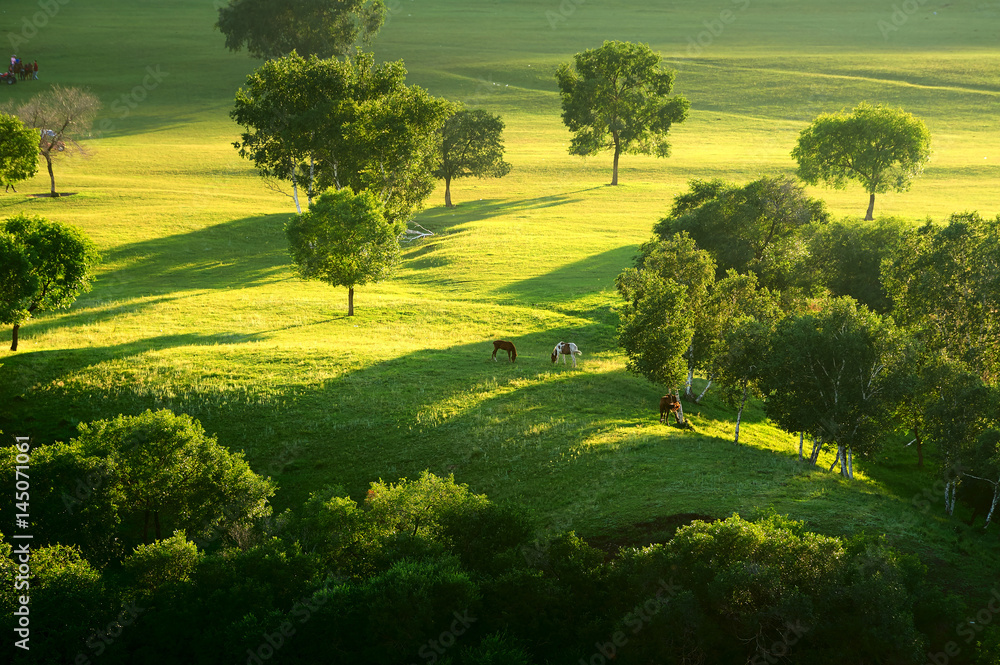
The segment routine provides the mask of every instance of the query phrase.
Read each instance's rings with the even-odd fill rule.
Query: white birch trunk
[[[690,399],[693,398],[692,384],[693,382],[694,367],[693,364],[689,364],[689,369],[687,378],[685,386],[685,396]],[[688,352],[691,352],[690,347]]]
[[[293,192],[293,198],[297,212],[301,216],[302,212],[299,200],[296,180],[293,176],[292,182]]]
[[[810,458],[810,463],[815,466],[818,462],[818,457],[822,447],[822,439],[818,436],[814,436],[813,443],[813,447]]]
[[[745,404],[748,392],[748,387],[745,385],[741,401],[738,411],[736,422],[734,444],[739,444],[739,435],[741,419]]]
[[[678,396],[678,409],[677,413],[675,417],[679,416],[679,424],[683,425],[686,421],[684,416],[682,403]]]
[[[992,504],[988,514],[986,517],[986,521],[984,526],[984,530],[989,526],[992,517],[1000,499],[1000,477],[994,485],[994,492]]]
[[[708,378],[707,383],[703,390],[695,400],[695,403],[700,403],[700,402],[711,386],[713,382],[712,378]]]
[[[798,457],[799,461],[803,461],[803,450],[804,432],[800,432],[800,438],[798,452]]]
[[[955,488],[957,481],[953,479],[946,482],[945,487],[945,503],[946,513],[949,517],[953,515],[953,505],[955,490]]]
[[[830,471],[832,471],[836,466],[840,460],[841,456],[841,449],[839,445],[838,444],[837,454],[834,461],[830,467]]]
[[[853,455],[852,450],[848,449],[847,451],[848,461],[848,478],[852,480],[854,479],[853,472]]]

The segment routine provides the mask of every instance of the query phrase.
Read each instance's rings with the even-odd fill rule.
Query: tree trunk
[[[354,291],[353,287],[349,287],[349,297],[348,312],[348,316],[354,316],[354,308],[353,303],[354,295]]]
[[[55,198],[60,195],[56,192],[52,162],[50,155],[44,154],[47,164],[47,169],[50,177],[51,189],[51,197]]]
[[[957,479],[951,479],[946,482],[944,492],[945,490],[945,503],[946,513],[949,517],[953,515],[953,498],[955,493],[955,489],[957,485]]]
[[[685,391],[684,395],[686,399],[693,400],[694,396],[692,388],[694,371],[693,352],[693,348],[689,347],[689,353],[691,356],[688,360],[688,374],[685,385]]]
[[[873,221],[873,213],[875,201],[875,194],[871,192],[870,196],[870,200],[865,219],[865,221]]]
[[[18,334],[20,325],[16,323],[13,327],[12,338],[12,343],[10,349],[12,351],[17,351],[18,341]]]
[[[799,452],[798,457],[800,462],[803,460],[803,448],[804,432],[800,431]]]
[[[700,403],[702,399],[709,389],[713,382],[711,378],[707,378],[707,383],[703,390],[695,400],[695,403]]]
[[[301,216],[302,212],[298,195],[297,182],[296,178],[293,177],[292,181],[293,193],[293,198],[297,212]]]
[[[834,461],[831,466],[829,471],[832,471],[840,461],[841,457],[841,448],[838,444],[837,454]]]
[[[853,480],[854,479],[853,472],[853,454],[852,450],[848,449],[847,451],[848,461],[848,479]]]
[[[917,444],[918,460],[918,468],[923,468],[924,464],[922,444],[922,440],[919,434],[917,425],[914,425],[913,430],[916,446]]]
[[[1000,478],[998,478],[997,482],[994,486],[994,493],[991,507],[986,517],[986,522],[984,526],[984,531],[989,525],[992,517],[1000,499]]]
[[[615,146],[613,165],[613,176],[611,184],[613,186],[618,185],[618,171],[619,159],[621,152],[620,143],[616,135],[614,138]]]
[[[742,413],[744,409],[745,404],[748,392],[748,388],[749,387],[745,386],[743,392],[741,402],[738,410],[735,429],[735,435],[734,444],[739,444],[739,433]]]
[[[445,193],[445,203],[446,207],[450,208],[454,207],[451,200],[450,191],[450,182],[451,178],[447,177],[445,179],[446,188]]]
[[[810,463],[815,466],[818,461],[818,456],[821,450],[822,446],[822,439],[818,436],[814,436],[813,444],[813,448],[811,452],[810,459]]]

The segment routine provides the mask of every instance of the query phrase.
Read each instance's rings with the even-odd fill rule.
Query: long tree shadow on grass
[[[115,395],[129,391],[128,377],[119,375],[113,383],[100,392],[90,388],[81,390],[74,386],[74,377],[81,371],[111,361],[128,362],[144,354],[184,346],[207,346],[240,344],[260,339],[263,333],[229,333],[215,334],[186,333],[145,338],[130,343],[106,346],[23,352],[6,356],[1,365],[5,379],[0,385],[0,432],[31,436],[43,444],[75,435],[75,424],[125,413],[133,414],[146,408],[156,408],[156,403],[143,406],[116,399]]]
[[[632,265],[637,249],[637,245],[627,245],[589,256],[547,273],[509,284],[496,291],[498,295],[511,295],[523,302],[557,308],[562,311],[590,318],[599,315],[603,320],[611,313],[604,307],[599,313],[592,310],[576,310],[573,306],[564,304],[603,290],[614,289],[614,281],[623,269]]]
[[[167,293],[180,290],[241,288],[281,279],[291,263],[283,230],[289,214],[271,214],[238,219],[180,234],[122,245],[104,253],[104,263],[113,267],[99,274],[94,296],[112,299],[140,294]]]

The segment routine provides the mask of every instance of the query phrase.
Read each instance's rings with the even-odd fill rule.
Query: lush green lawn
[[[398,0],[375,47],[380,58],[405,60],[413,81],[440,95],[503,114],[512,174],[500,181],[457,181],[452,191],[459,208],[446,210],[441,188],[417,220],[437,235],[408,247],[395,279],[356,294],[357,317],[346,318],[346,292],[293,278],[282,228],[293,208],[290,198],[266,188],[230,146],[238,132],[227,116],[235,90],[257,63],[223,49],[211,2],[186,0],[164,4],[98,0],[64,5],[16,54],[39,61],[41,81],[0,87],[0,102],[25,99],[50,83],[90,86],[105,102],[89,158],[65,158],[56,165],[57,187],[77,195],[57,201],[24,196],[48,190],[44,171],[14,194],[0,196],[0,217],[24,211],[79,225],[99,244],[105,258],[97,285],[68,311],[43,315],[22,328],[20,352],[0,351],[0,429],[45,441],[72,436],[76,422],[163,406],[190,413],[282,486],[276,504],[294,507],[321,484],[340,484],[357,496],[373,479],[412,476],[426,468],[455,477],[492,497],[516,499],[536,510],[542,524],[596,535],[674,513],[751,516],[774,508],[825,532],[877,531],[937,562],[948,579],[971,581],[989,562],[985,544],[964,527],[944,520],[939,499],[923,514],[910,499],[933,486],[933,474],[914,471],[915,453],[894,441],[879,465],[859,464],[858,480],[849,484],[824,470],[805,470],[793,457],[798,441],[776,430],[752,409],[738,448],[730,443],[733,414],[710,393],[703,406],[690,408],[695,433],[660,426],[655,411],[660,389],[628,374],[616,345],[613,280],[690,177],[742,180],[794,170],[789,154],[798,133],[813,116],[866,101],[896,103],[924,118],[933,134],[934,157],[910,192],[878,196],[875,212],[920,220],[970,208],[996,215],[1000,141],[995,125],[1000,97],[1000,56],[994,46],[999,4],[929,2],[885,37],[878,21],[892,25],[892,10],[862,2],[778,1],[674,2],[666,9],[631,0],[580,5],[563,17],[558,2]],[[690,120],[676,127],[672,158],[623,157],[620,187],[610,188],[610,154],[586,160],[569,156],[553,75],[556,65],[608,38],[648,41],[679,69],[677,89],[693,102]],[[858,186],[839,192],[813,188],[837,215],[862,214],[868,198]],[[547,354],[559,340],[575,341],[584,353],[577,370],[551,365]],[[513,339],[520,350],[517,364],[490,361],[493,338]],[[3,34],[21,31],[21,16],[8,7],[0,20]]]

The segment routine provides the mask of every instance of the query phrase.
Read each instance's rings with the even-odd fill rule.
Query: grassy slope
[[[933,132],[935,154],[909,193],[879,196],[876,212],[920,219],[970,208],[994,215],[999,138],[994,126],[1000,90],[1000,61],[983,26],[1000,14],[998,3],[931,1],[885,40],[877,24],[892,15],[862,2],[759,2],[675,3],[668,10],[628,1],[581,5],[553,28],[547,17],[560,3],[400,0],[376,46],[380,58],[405,58],[412,80],[441,95],[504,114],[512,174],[501,181],[459,181],[453,190],[458,209],[444,210],[440,190],[418,220],[438,235],[410,249],[394,280],[357,292],[357,317],[345,318],[345,292],[297,281],[289,270],[282,230],[291,200],[266,189],[229,145],[238,132],[227,116],[234,90],[256,63],[224,51],[208,2],[141,3],[107,0],[67,5],[17,55],[40,60],[42,81],[89,86],[104,99],[103,130],[89,159],[68,158],[56,167],[59,190],[80,193],[62,201],[0,196],[0,216],[25,211],[80,225],[100,244],[105,258],[98,284],[67,312],[48,314],[22,328],[22,352],[0,351],[0,428],[45,439],[71,437],[75,422],[158,406],[187,411],[283,486],[277,504],[292,507],[321,484],[338,483],[358,495],[374,477],[391,479],[427,468],[448,473],[495,498],[516,498],[538,511],[543,523],[594,534],[671,513],[752,514],[775,507],[828,532],[871,529],[938,560],[949,579],[973,579],[986,561],[978,544],[939,519],[940,501],[924,516],[909,501],[934,482],[932,475],[912,472],[913,456],[894,447],[881,465],[860,465],[859,481],[848,485],[825,471],[803,471],[792,456],[796,442],[751,413],[741,449],[729,444],[732,413],[711,397],[692,412],[698,434],[683,434],[654,423],[658,389],[626,373],[614,340],[613,280],[674,196],[692,176],[746,180],[763,173],[791,173],[790,151],[798,131],[816,114],[851,106],[861,99],[899,104],[923,117]],[[647,41],[679,69],[677,89],[692,100],[691,119],[676,128],[672,158],[625,157],[618,189],[609,188],[610,155],[583,160],[569,156],[552,73],[560,61],[607,38]],[[547,353],[560,338],[577,342],[585,354],[577,372],[550,366]],[[842,192],[815,189],[837,214],[859,214],[868,200],[854,187]],[[735,19],[698,54],[688,44],[728,7]],[[513,338],[521,352],[516,365],[490,363],[491,338]],[[0,101],[24,99],[43,87],[35,83],[0,88]],[[151,90],[141,89],[148,67],[167,75]],[[21,192],[47,191],[42,173]],[[143,100],[128,109],[121,95]]]

